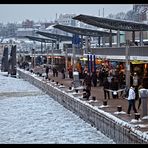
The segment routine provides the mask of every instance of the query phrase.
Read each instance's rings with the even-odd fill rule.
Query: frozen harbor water
[[[0,72],[0,143],[22,144],[29,143],[33,144],[34,143],[44,144],[48,143],[57,144],[66,144],[70,143],[75,144],[83,143],[107,144],[114,144],[113,140],[109,139],[90,125],[71,112],[66,109],[61,105],[55,101],[50,97],[40,90],[26,81],[19,79],[4,76],[4,73]]]

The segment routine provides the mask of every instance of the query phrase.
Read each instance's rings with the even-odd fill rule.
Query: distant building
[[[75,14],[60,14],[58,19],[56,19],[56,22],[63,25],[76,26],[76,23],[77,21],[73,19],[71,19],[77,15]]]
[[[33,28],[34,23],[31,19],[31,21],[27,19],[28,20],[23,21],[22,24],[22,28]]]
[[[31,36],[35,36],[36,35],[35,30],[36,32],[36,29],[30,28],[18,28],[16,32],[16,36],[18,37]]]

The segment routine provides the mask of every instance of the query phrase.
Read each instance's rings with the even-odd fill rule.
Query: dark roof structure
[[[38,37],[32,36],[24,36],[27,38],[31,40],[40,42],[51,43],[54,41],[55,43],[56,40],[45,38]]]
[[[143,23],[131,21],[120,20],[114,19],[105,18],[101,17],[97,17],[93,16],[85,15],[80,14],[80,15],[73,17],[73,19],[81,21],[87,24],[88,24],[102,28],[110,29],[114,30],[129,31],[148,31],[148,25]]]
[[[101,31],[97,30],[88,29],[76,27],[61,25],[62,24],[59,24],[52,26],[58,29],[62,29],[61,30],[74,34],[76,34],[86,36],[90,36],[97,37],[102,36],[100,37],[105,36],[109,36],[110,34],[110,32]],[[118,35],[116,33],[112,33],[112,36]]]
[[[50,33],[49,32],[37,31],[36,33],[46,37],[55,39],[61,41],[71,41],[72,39],[72,37],[63,35],[56,34]]]

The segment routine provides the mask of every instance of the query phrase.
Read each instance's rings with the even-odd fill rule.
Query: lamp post
[[[74,73],[75,67],[75,44],[73,44],[73,59],[72,59],[73,71]]]
[[[52,47],[51,46],[52,50],[52,53],[51,64],[53,70],[53,59],[54,57],[53,52],[54,48],[53,50],[54,46],[53,45],[54,45],[54,41],[52,41]]]
[[[130,86],[130,61],[129,48],[129,40],[126,40],[126,44],[125,53],[126,67],[126,87],[129,88]]]
[[[32,68],[36,67],[35,66],[35,49],[33,47],[32,52]]]

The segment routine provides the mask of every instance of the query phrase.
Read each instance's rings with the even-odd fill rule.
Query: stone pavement
[[[107,106],[109,107],[103,107],[102,110],[103,110],[110,113],[123,120],[124,121],[131,123],[131,120],[132,122],[134,118],[135,120],[135,115],[132,109],[131,110],[131,115],[126,114],[128,106],[128,102],[127,99],[121,98],[116,99],[110,98],[112,99],[107,100]],[[90,102],[90,104],[94,105],[99,107],[103,105],[104,97],[103,88],[99,86],[95,87],[92,87],[91,91],[91,95],[90,99],[92,99],[92,96],[95,96],[97,100],[97,101]],[[73,80],[69,78],[62,79],[62,76],[60,72],[58,75],[58,77],[53,77],[52,73],[50,71],[49,76],[49,78],[54,81],[64,85],[69,88],[71,85],[72,87],[72,82]],[[140,113],[140,120],[139,118],[138,122],[133,122],[132,124],[141,124],[144,125],[140,127],[138,126],[136,127],[140,128],[141,131],[148,132],[148,119],[142,119],[142,111],[141,106],[139,110],[137,108],[138,113]],[[117,106],[121,106],[122,108],[122,112],[125,112],[122,114],[118,114],[120,112],[117,112]],[[136,101],[136,109],[138,105],[138,101]],[[116,112],[117,114],[115,114]]]

